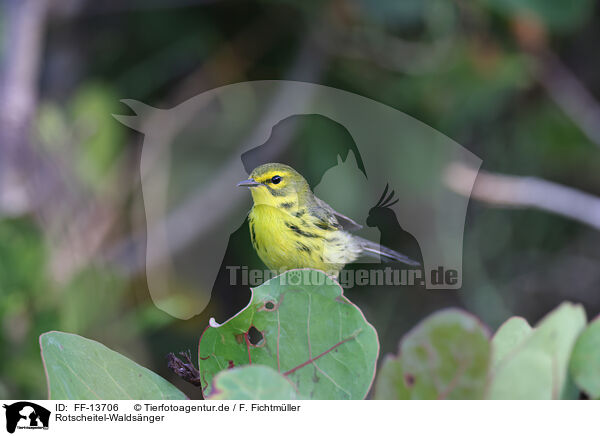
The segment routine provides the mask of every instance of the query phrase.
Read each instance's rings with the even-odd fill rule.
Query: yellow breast
[[[250,234],[254,248],[265,265],[272,270],[283,271],[298,268],[314,268],[328,272],[334,270],[336,274],[344,265],[327,263],[328,258],[327,239],[331,237],[333,233],[344,233],[323,230],[311,224],[311,219],[308,213],[291,214],[271,206],[261,204],[253,207],[249,215]]]

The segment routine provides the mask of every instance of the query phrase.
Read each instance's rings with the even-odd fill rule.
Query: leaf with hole
[[[402,361],[401,356],[386,355],[380,368],[377,374],[374,391],[374,399],[379,400],[405,400],[410,399],[410,392],[403,374],[402,367]]]
[[[199,341],[199,365],[205,394],[210,395],[212,391],[212,381],[216,374],[224,369],[251,364],[260,364],[268,366],[285,375],[296,388],[299,394],[310,399],[363,399],[368,392],[374,376],[379,346],[376,331],[366,320],[360,310],[343,296],[342,288],[324,273],[316,270],[305,269],[289,271],[252,290],[252,296],[248,306],[232,318],[219,326],[213,318]]]
[[[40,346],[48,383],[49,399],[54,400],[117,400],[121,399],[150,400],[169,400],[186,399],[185,395],[163,378],[120,354],[95,341],[73,334],[53,331],[40,335]]]
[[[489,331],[475,316],[458,309],[447,309],[436,312],[421,322],[403,338],[400,347],[402,377],[410,393],[410,399],[478,399],[484,396],[490,359]]]

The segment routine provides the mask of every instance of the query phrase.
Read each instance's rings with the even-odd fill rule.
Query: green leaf
[[[383,363],[377,375],[375,386],[374,399],[379,400],[405,400],[410,399],[410,393],[403,376],[401,356],[396,357],[388,354],[384,359]]]
[[[575,400],[579,399],[580,395],[580,390],[574,381],[572,376],[568,371],[566,380],[560,396],[560,400]]]
[[[49,400],[63,400],[67,399],[86,400],[148,399],[169,400],[186,399],[185,395],[163,378],[98,342],[73,334],[54,331],[40,335],[40,345],[49,388]]]
[[[221,326],[213,320],[201,337],[199,349],[199,364],[206,393],[210,395],[212,378],[220,371],[226,368],[246,365],[250,363],[266,365],[284,374],[296,387],[300,395],[312,399],[363,399],[368,392],[374,376],[379,346],[375,329],[368,323],[359,309],[343,296],[342,288],[324,273],[320,271],[306,269],[289,271],[252,290],[252,297],[247,307]],[[259,332],[262,337],[261,341],[252,338]]]
[[[455,309],[446,309],[435,313],[424,320],[403,338],[400,348],[403,376],[410,392],[411,399],[475,399],[482,398],[485,390],[490,359],[489,333],[477,318],[461,310]]]
[[[573,350],[570,363],[570,371],[576,385],[591,398],[596,399],[600,399],[600,318],[596,318],[584,331],[578,339]]]
[[[541,350],[529,348],[524,348],[510,358],[503,362],[493,375],[492,383],[489,394],[489,399],[551,399],[553,396],[553,385],[552,360],[549,354]]]
[[[572,348],[578,335],[584,327],[586,322],[585,312],[581,306],[570,303],[563,303],[556,309],[546,316],[536,327],[533,332],[512,351],[498,361],[492,374],[492,380],[488,396],[492,399],[557,399],[563,397],[563,393],[567,384],[567,367]]]
[[[81,180],[88,183],[92,189],[102,185],[101,181],[106,178],[106,174],[117,157],[123,144],[123,131],[114,121],[111,115],[120,109],[117,96],[114,89],[102,82],[85,82],[77,91],[70,104],[71,121],[73,128],[72,133],[76,138],[77,146],[74,150],[74,168]]]
[[[492,339],[492,367],[494,367],[529,336],[533,330],[532,328],[524,318],[518,317],[512,317],[502,324]]]
[[[297,393],[294,386],[286,377],[269,367],[262,365],[251,365],[222,371],[216,375],[213,381],[212,395],[206,398],[210,400],[294,400],[301,399]]]

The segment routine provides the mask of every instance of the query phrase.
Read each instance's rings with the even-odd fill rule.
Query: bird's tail
[[[363,254],[373,257],[381,256],[382,260],[394,261],[398,261],[406,264],[412,266],[421,266],[420,263],[398,252],[381,245],[360,237],[354,235],[354,237],[359,243],[362,249]]]

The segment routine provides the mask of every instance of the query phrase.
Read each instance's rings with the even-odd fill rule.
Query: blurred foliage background
[[[242,80],[291,79],[325,84],[372,98],[419,119],[463,145],[483,159],[483,171],[520,177],[521,182],[543,179],[589,194],[571,217],[519,203],[498,205],[483,192],[470,202],[465,230],[463,289],[457,292],[429,294],[426,301],[412,294],[384,316],[378,308],[386,305],[386,292],[367,297],[365,288],[349,292],[382,335],[382,352],[395,351],[398,338],[433,309],[449,305],[466,307],[494,329],[513,313],[534,322],[565,299],[583,303],[590,318],[600,313],[600,109],[599,6],[593,0],[460,0],[300,1],[132,0],[128,1],[40,0],[3,0],[0,4],[0,290],[0,398],[46,398],[46,389],[37,336],[48,330],[63,330],[96,339],[174,382],[195,399],[201,394],[169,374],[164,357],[169,351],[194,350],[208,317],[232,312],[231,300],[213,301],[206,313],[188,321],[175,320],[154,307],[148,294],[144,268],[145,244],[130,242],[145,230],[139,175],[139,160],[143,137],[117,122],[110,114],[128,112],[118,100],[129,97],[162,108],[170,108],[203,91]],[[535,191],[559,210],[574,203],[550,191]]]

